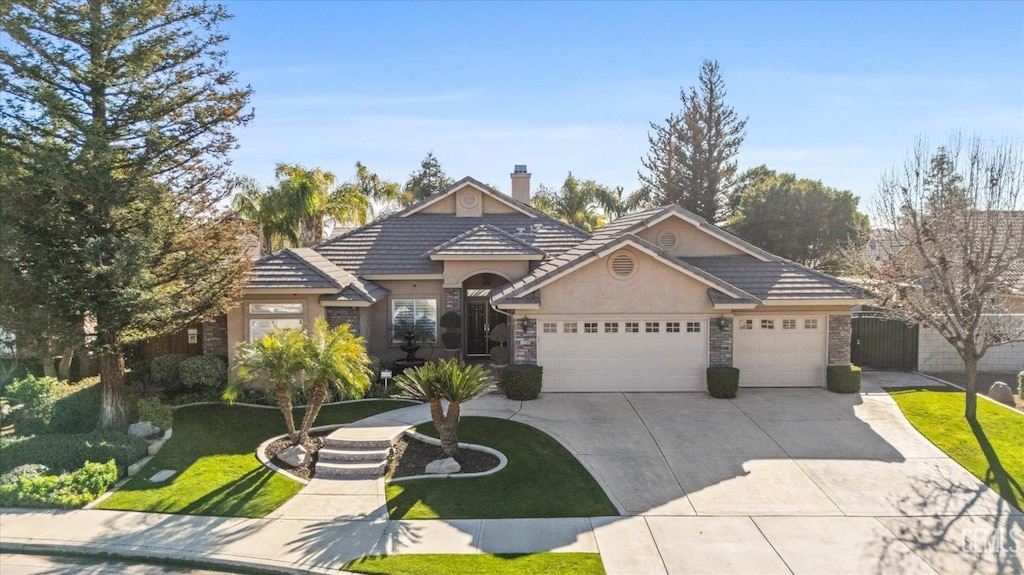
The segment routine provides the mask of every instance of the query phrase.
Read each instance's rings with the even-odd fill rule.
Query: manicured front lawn
[[[477,478],[455,479],[427,479],[387,484],[386,491],[391,519],[430,519],[615,516],[620,515],[602,489],[580,462],[560,444],[544,432],[527,425],[502,419],[479,417],[464,417],[459,425],[459,441],[494,447],[508,457],[508,466],[496,474]],[[433,424],[423,424],[416,431],[438,437]]]
[[[984,400],[978,400],[977,423],[968,422],[963,416],[964,404],[964,392],[947,388],[889,388],[888,391],[913,426],[929,440],[1018,509],[1024,509],[1024,452],[1021,445],[1024,434],[1024,414],[1020,414]]]
[[[998,381],[1004,382],[1014,388],[1017,381],[1018,373],[1002,372],[985,372],[977,374],[977,384],[978,392],[986,395],[991,385]],[[957,385],[963,387],[966,385],[966,375],[961,372],[936,372],[927,374],[932,376]],[[1024,401],[1019,394],[1015,394],[1015,398],[1017,409],[1024,410]]]
[[[219,516],[262,517],[288,500],[302,488],[302,484],[267,469],[256,459],[255,450],[267,438],[285,433],[284,420],[279,410],[225,405],[204,405],[179,409],[174,413],[173,436],[145,469],[96,508],[107,509]],[[315,424],[322,425],[351,422],[382,412],[409,406],[405,402],[373,401],[324,406]],[[153,484],[147,479],[163,468],[179,472],[167,481]],[[296,410],[296,423],[302,418],[302,410]]]
[[[467,574],[518,575],[528,573],[539,573],[561,575],[599,575],[605,573],[599,554],[585,553],[538,553],[540,554],[510,555],[469,554],[460,555],[446,554],[402,555],[370,557],[346,563],[342,568],[349,572],[379,575],[460,575]]]

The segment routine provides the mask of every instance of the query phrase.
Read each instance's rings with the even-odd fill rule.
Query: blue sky
[[[870,199],[883,172],[901,160],[920,134],[937,140],[954,128],[999,139],[1024,136],[1024,2],[800,3],[389,3],[229,1],[230,65],[254,91],[255,121],[238,132],[240,147],[233,155],[236,171],[270,184],[276,162],[295,162],[331,170],[343,181],[352,177],[357,159],[382,176],[403,182],[431,149],[451,177],[473,176],[508,192],[513,164],[527,163],[536,185],[558,186],[567,173],[632,190],[638,187],[637,171],[647,150],[648,125],[679,109],[678,89],[694,84],[703,58],[719,60],[732,105],[741,116],[749,116],[747,136],[738,159],[741,169],[763,163]]]

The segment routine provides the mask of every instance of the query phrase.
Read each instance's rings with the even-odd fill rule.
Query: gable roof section
[[[452,194],[456,191],[468,185],[489,196],[507,205],[525,215],[531,217],[549,217],[545,214],[528,205],[518,201],[471,177],[467,176],[457,181],[445,191],[427,197],[399,212],[395,215],[405,217],[412,215]]]
[[[768,303],[789,300],[859,300],[866,299],[864,292],[857,287],[825,274],[786,260],[761,261],[749,256],[738,255],[730,256],[692,257],[678,258],[743,290]]]
[[[481,224],[430,250],[426,255],[433,260],[467,258],[542,259],[545,255],[544,251],[532,245],[520,237],[504,231],[490,224]]]
[[[387,290],[376,284],[359,278],[347,271],[335,265],[311,248],[290,248],[261,258],[255,262],[250,272],[249,280],[245,286],[245,290],[312,290],[332,294],[324,300],[343,302],[359,302],[372,303],[377,301],[387,294]]]

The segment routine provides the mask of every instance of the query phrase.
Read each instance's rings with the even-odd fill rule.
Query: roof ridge
[[[311,248],[307,247],[291,248],[292,247],[282,250],[293,255],[315,271],[327,279],[336,286],[339,290],[343,289],[352,283],[350,279],[349,283],[343,284],[319,263],[315,261],[311,261],[305,254],[299,252],[298,250],[307,250],[333,268],[355,279],[355,275],[335,264],[318,252]]]

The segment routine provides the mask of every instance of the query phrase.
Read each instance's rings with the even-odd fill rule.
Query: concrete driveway
[[[742,389],[735,400],[718,400],[694,393],[548,394],[511,412],[508,400],[490,396],[470,403],[464,413],[503,416],[536,426],[557,438],[589,468],[625,517],[594,520],[594,535],[609,573],[915,573],[1022,572],[1024,517],[915,431],[880,386],[929,384],[915,374],[864,373],[863,393],[843,396],[820,389]]]

